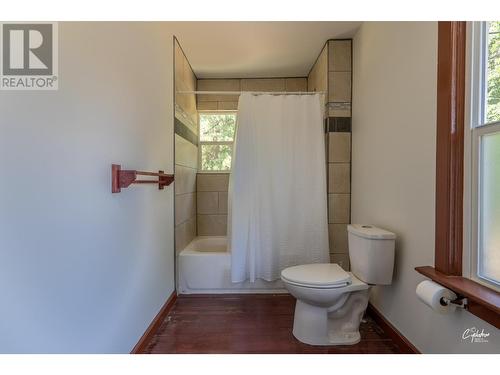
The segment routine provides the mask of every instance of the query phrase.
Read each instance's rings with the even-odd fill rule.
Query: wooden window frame
[[[468,311],[500,329],[500,293],[468,278],[462,276],[463,239],[464,163],[464,132],[466,65],[466,22],[460,21],[438,22],[437,114],[436,164],[435,259],[434,267],[426,266],[415,268],[418,272],[464,297],[468,298]]]

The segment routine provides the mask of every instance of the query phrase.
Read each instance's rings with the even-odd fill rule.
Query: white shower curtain
[[[244,93],[239,97],[238,122],[233,153],[232,173],[230,177],[228,231],[232,261],[231,268],[233,282],[261,279],[269,281],[279,279],[281,270],[289,266],[308,263],[329,262],[325,150],[323,120],[319,95],[256,95]]]

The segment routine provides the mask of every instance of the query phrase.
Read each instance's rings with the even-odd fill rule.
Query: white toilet
[[[294,336],[302,342],[313,345],[351,345],[360,342],[359,325],[368,304],[368,290],[371,285],[389,285],[392,281],[395,247],[395,234],[370,225],[348,224],[348,241],[351,272],[346,272],[337,264],[310,264],[291,267],[284,269],[281,273],[281,277],[287,289],[297,300],[295,310],[293,332]]]

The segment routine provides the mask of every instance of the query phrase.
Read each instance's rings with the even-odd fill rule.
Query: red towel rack
[[[148,172],[133,170],[121,170],[121,165],[116,164],[112,164],[111,168],[112,170],[112,193],[117,193],[121,192],[121,188],[126,188],[133,184],[158,184],[158,187],[161,191],[166,186],[170,185],[174,180],[174,175],[170,174],[165,174],[161,169],[158,173],[152,172]],[[156,180],[138,180],[137,177],[138,175],[143,176],[152,176],[159,178]]]

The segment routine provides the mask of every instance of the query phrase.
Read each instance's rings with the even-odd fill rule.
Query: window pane
[[[488,55],[487,64],[487,90],[486,117],[486,123],[500,121],[500,21],[488,22],[488,46],[487,57]]]
[[[200,114],[200,141],[232,141],[234,137],[236,122],[236,114]]]
[[[203,144],[201,147],[201,158],[202,170],[209,171],[223,171],[230,170],[231,166],[232,146],[228,145],[212,145]]]
[[[481,152],[480,181],[479,194],[480,192],[479,211],[479,243],[478,272],[479,276],[500,283],[500,132],[483,135],[481,138]]]

